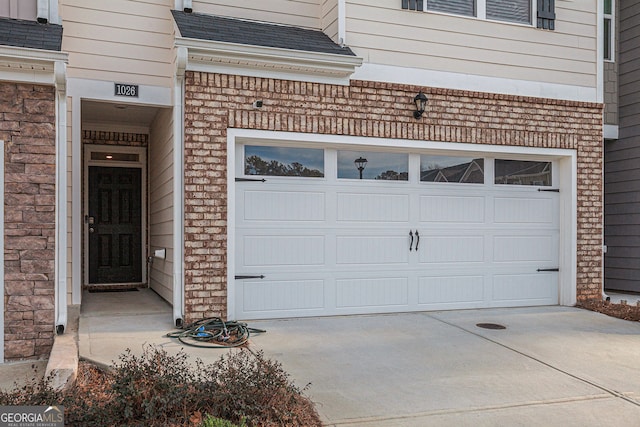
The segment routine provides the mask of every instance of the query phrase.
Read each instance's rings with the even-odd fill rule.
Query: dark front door
[[[89,284],[129,283],[142,281],[141,202],[141,168],[89,167]]]

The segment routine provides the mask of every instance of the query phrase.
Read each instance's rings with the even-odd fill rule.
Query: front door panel
[[[141,168],[89,167],[89,284],[133,283],[142,281],[141,202]]]

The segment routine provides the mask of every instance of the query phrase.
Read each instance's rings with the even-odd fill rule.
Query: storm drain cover
[[[498,324],[494,323],[479,323],[475,326],[486,329],[490,329],[497,330],[505,329],[507,328],[503,325]]]

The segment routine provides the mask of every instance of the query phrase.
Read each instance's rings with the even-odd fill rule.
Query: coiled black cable
[[[265,330],[254,328],[250,328],[246,323],[235,321],[223,321],[221,318],[213,317],[199,320],[183,327],[182,330],[168,333],[166,336],[170,338],[176,338],[185,345],[203,348],[229,348],[238,347],[246,344],[250,337],[250,333],[265,333]]]

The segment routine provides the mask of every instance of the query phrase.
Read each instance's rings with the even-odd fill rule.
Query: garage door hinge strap
[[[235,182],[266,182],[266,179],[262,178],[263,179],[245,178],[235,178]]]
[[[558,189],[546,189],[538,188],[538,192],[558,192],[559,194],[560,190]]]
[[[537,269],[537,272],[559,272],[559,268],[548,268],[546,269]]]
[[[253,279],[260,278],[258,279],[263,279],[266,277],[263,275],[236,275],[235,278],[236,280],[249,279]]]

